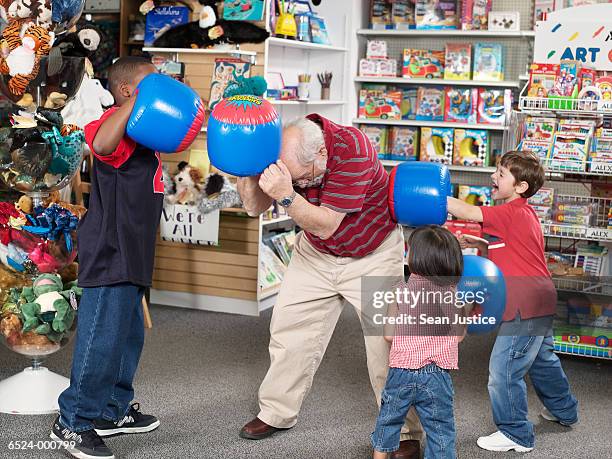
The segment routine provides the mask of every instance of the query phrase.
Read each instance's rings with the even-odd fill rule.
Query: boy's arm
[[[460,219],[464,220],[468,220],[476,222],[483,222],[483,216],[482,211],[480,207],[471,205],[461,200],[452,197],[448,197],[447,200],[448,212],[454,216]]]
[[[113,153],[117,148],[125,135],[126,127],[137,97],[131,97],[121,106],[110,115],[100,124],[96,134],[91,144],[94,152],[99,156],[107,156]]]

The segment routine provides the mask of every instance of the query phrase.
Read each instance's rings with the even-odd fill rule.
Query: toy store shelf
[[[346,104],[346,101],[338,100],[308,100],[304,101],[296,100],[276,100],[268,99],[271,104],[276,105],[296,105],[294,106],[303,105],[342,105]]]
[[[262,219],[262,225],[269,225],[291,221],[293,221],[291,217],[287,215],[285,215],[278,218],[268,220]]]
[[[602,278],[588,277],[555,276],[554,276],[553,281],[557,290],[567,292],[578,292],[586,294],[604,296],[612,296],[612,285],[609,281],[609,277]]]
[[[220,54],[233,55],[256,56],[258,52],[252,51],[247,51],[236,49],[228,49],[224,48],[218,49],[203,49],[181,48],[165,48],[149,47],[145,47],[141,50],[144,52],[155,53],[162,53],[191,54]]]
[[[459,123],[438,121],[420,120],[398,120],[371,118],[355,118],[352,123],[383,125],[411,126],[440,127],[447,127],[471,129],[494,130],[502,131],[507,129],[505,126],[501,125],[469,123]]]
[[[260,289],[258,297],[258,301],[261,301],[271,297],[277,295],[280,290],[281,286],[280,282],[278,285],[266,288],[267,289]]]
[[[570,324],[566,323],[555,323],[554,328],[554,340],[555,352],[560,353],[607,359],[612,359],[612,348],[611,344],[612,336],[612,329],[601,326]]]
[[[605,227],[592,227],[572,225],[565,225],[556,223],[542,222],[541,224],[544,236],[576,240],[596,241],[607,242],[612,241],[612,230],[608,229]]]
[[[465,80],[457,80],[434,78],[413,78],[391,77],[356,77],[354,81],[365,83],[392,84],[425,85],[442,85],[482,87],[500,87],[509,88],[513,87],[518,88],[520,84],[519,80],[491,81]]]
[[[549,113],[551,112],[570,115],[585,116],[608,116],[612,117],[612,110],[609,103],[606,108],[598,107],[598,100],[562,98],[553,99],[521,96],[519,99],[519,110],[525,112],[533,112],[540,113],[545,112]]]
[[[478,38],[483,37],[496,37],[501,38],[510,37],[524,37],[526,38],[535,36],[535,31],[530,30],[512,31],[469,30],[451,29],[446,30],[426,29],[392,30],[358,29],[356,35],[365,36],[381,36],[394,37],[417,36],[437,36],[446,37],[451,36],[474,37]]]
[[[548,175],[562,176],[567,175],[578,175],[580,176],[585,175],[601,177],[612,177],[612,162],[594,161],[586,161],[581,170],[577,169],[578,168],[564,165],[562,161],[557,158],[553,164],[551,160],[544,161],[544,167]]]
[[[554,342],[555,353],[577,355],[587,357],[606,359],[612,359],[612,350],[605,348],[577,343],[572,343],[560,340],[555,337]]]
[[[337,52],[347,52],[347,48],[328,45],[325,45],[301,41],[284,39],[276,37],[270,37],[267,41],[271,47],[272,46],[291,48],[295,48],[308,50],[332,51]]]
[[[479,167],[471,166],[451,165],[447,165],[447,168],[452,171],[472,172],[483,173],[491,173],[495,172],[496,168],[494,167]],[[394,167],[406,161],[390,160],[381,160],[382,164],[387,167]]]

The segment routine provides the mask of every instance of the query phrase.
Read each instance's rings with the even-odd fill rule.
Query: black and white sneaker
[[[141,413],[139,403],[133,403],[130,408],[126,416],[121,420],[117,422],[109,421],[103,419],[94,421],[95,432],[102,437],[124,434],[144,433],[153,431],[159,427],[160,421],[155,417],[151,415],[146,415]]]
[[[54,440],[63,444],[66,451],[76,458],[83,459],[115,459],[114,455],[97,433],[93,429],[81,432],[74,432],[60,424],[59,415],[54,422],[50,436]]]

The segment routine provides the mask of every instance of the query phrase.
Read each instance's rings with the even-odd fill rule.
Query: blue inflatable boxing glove
[[[180,152],[188,148],[193,142],[201,131],[205,116],[205,107],[203,102],[194,90],[166,75],[154,73],[145,77],[140,83],[137,88],[136,100],[126,128],[127,135],[139,144],[161,153],[171,153]]]
[[[469,323],[468,328],[468,333],[477,334],[490,332],[497,328],[501,323],[506,304],[506,284],[503,274],[493,262],[486,258],[474,255],[464,255],[464,268],[462,277],[457,288],[458,295],[461,294],[460,298],[473,300],[474,308],[471,313],[472,318],[481,315],[477,323]]]
[[[207,131],[207,145],[209,157],[212,165],[224,172],[239,177],[254,176],[260,174],[270,165],[276,162],[280,155],[282,132],[282,127],[280,117],[270,102],[260,97],[251,95],[236,95],[224,99],[216,105],[209,119]]]
[[[407,226],[419,226],[431,224],[443,225],[447,218],[447,198],[451,190],[451,183],[450,174],[447,167],[436,163],[424,162],[405,162],[395,167],[390,175],[390,180],[388,198],[390,212],[394,221]]]

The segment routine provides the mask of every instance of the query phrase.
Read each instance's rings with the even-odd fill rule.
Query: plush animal
[[[228,178],[220,174],[214,173],[208,176],[205,182],[204,190],[202,192],[197,206],[199,211],[203,214],[219,209],[227,208],[241,205],[242,203],[240,196],[235,187]]]
[[[68,300],[76,300],[81,294],[83,290],[71,284],[69,289],[65,290],[60,277],[55,274],[42,274],[34,280],[32,287],[24,287],[21,296],[26,302],[20,308],[21,318],[23,322],[22,333],[33,331],[40,335],[44,335],[53,342],[59,342],[72,325],[76,314]]]
[[[190,205],[194,205],[196,202],[200,192],[200,184],[203,178],[200,170],[191,166],[187,162],[183,161],[178,164],[178,171],[173,180],[176,191],[174,195],[168,197],[168,201],[172,204]]]
[[[68,33],[62,36],[57,40],[56,44],[60,49],[63,56],[74,57],[86,57],[91,58],[105,38],[102,30],[91,22],[86,21],[78,24],[76,32]]]
[[[269,37],[269,33],[264,29],[246,21],[227,21],[219,18],[216,2],[211,0],[199,0],[202,5],[199,15],[199,20],[170,29],[158,38],[153,45],[157,47],[184,48],[204,48],[223,43],[235,44],[248,43],[261,43]]]
[[[6,58],[0,59],[0,73],[4,74],[8,74],[12,77],[8,83],[9,91],[15,96],[23,97],[29,84],[38,74],[40,61],[44,56],[48,55],[51,48],[53,37],[44,27],[38,26],[31,22],[23,26],[18,21],[12,21],[4,31],[3,37],[7,44],[9,53]]]
[[[32,212],[33,208],[33,202],[31,197],[24,195],[20,197],[15,205],[15,208],[19,211],[25,214],[29,214]]]
[[[104,112],[104,108],[114,104],[114,100],[112,94],[102,86],[99,80],[89,78],[89,76],[85,75],[78,91],[74,98],[62,109],[61,113],[65,124],[74,124],[82,128],[89,123],[99,119]]]

